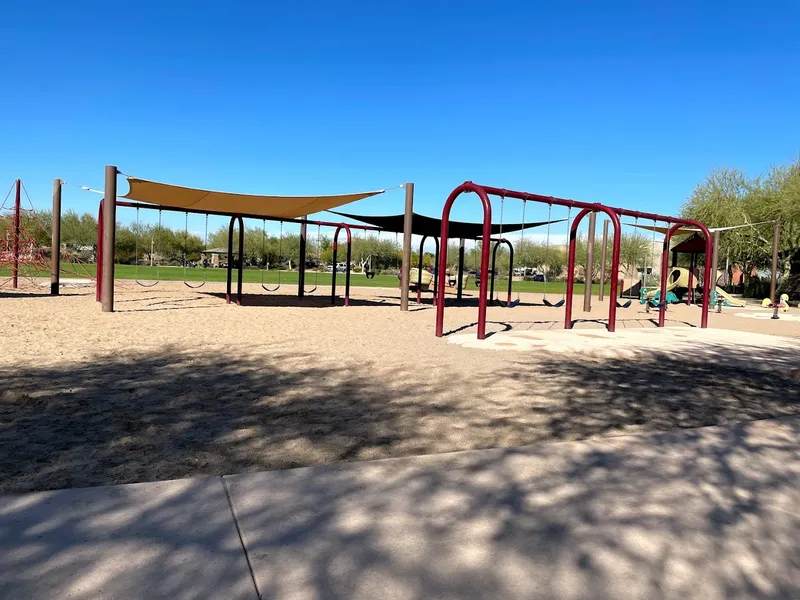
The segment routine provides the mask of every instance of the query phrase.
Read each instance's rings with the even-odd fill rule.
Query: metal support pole
[[[407,311],[408,307],[409,289],[410,285],[411,249],[413,226],[413,215],[414,183],[404,183],[405,195],[404,230],[403,237],[403,249],[401,273],[401,311]]]
[[[585,271],[585,279],[584,302],[583,308],[584,312],[590,312],[591,308],[593,264],[594,254],[594,241],[596,225],[596,213],[592,211],[589,215],[589,225],[587,243],[587,251]]]
[[[51,295],[59,295],[60,289],[60,244],[61,211],[62,189],[62,181],[59,179],[54,179],[53,186],[53,196],[51,222]]]
[[[104,203],[103,208],[103,251],[102,274],[101,302],[102,312],[114,312],[114,276],[116,220],[117,178],[118,171],[116,166],[106,165],[105,170]]]
[[[718,260],[719,254],[720,232],[719,230],[715,230],[712,234],[712,241],[713,245],[711,267],[711,277],[712,281],[708,282],[704,282],[704,286],[708,287],[709,291],[713,291],[716,287],[716,283],[718,278]]]
[[[102,289],[103,289],[102,282],[103,239],[103,225],[104,221],[103,214],[103,209],[104,201],[101,197],[99,204],[97,221],[98,225],[97,229],[96,252],[96,265],[95,298],[96,302],[101,303]]]
[[[461,300],[463,293],[463,276],[465,253],[465,239],[460,237],[459,244],[458,263],[457,286],[457,300]]]
[[[300,226],[299,251],[298,278],[298,297],[300,298],[304,297],[304,290],[306,266],[307,229],[307,224],[303,222]]]
[[[15,205],[13,217],[13,247],[12,252],[13,256],[12,269],[12,288],[16,289],[18,286],[19,262],[20,229],[21,205],[21,180],[16,178],[15,185]]]
[[[607,246],[608,238],[609,220],[604,220],[603,232],[600,271],[600,285],[598,297],[599,302],[604,300],[604,287],[606,275]]]
[[[777,275],[779,254],[780,234],[780,222],[776,221],[774,225],[773,238],[772,259],[770,293],[770,301],[775,306],[777,298],[776,296],[777,290]]]
[[[696,265],[697,259],[697,253],[690,253],[690,263],[688,279],[687,305],[691,305],[693,300],[694,290],[694,270]],[[673,257],[675,257],[677,253],[673,252]]]

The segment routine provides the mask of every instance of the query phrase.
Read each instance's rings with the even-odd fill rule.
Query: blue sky
[[[103,164],[116,164],[126,173],[177,184],[248,193],[335,193],[390,187],[408,180],[416,183],[417,211],[437,216],[448,192],[463,180],[674,214],[692,189],[713,167],[736,166],[754,173],[796,157],[800,148],[800,121],[797,117],[798,75],[800,5],[794,2],[484,2],[463,1],[215,2],[174,0],[123,2],[5,0],[0,33],[0,63],[4,88],[0,100],[0,182],[4,189],[21,176],[37,205],[48,206],[54,176],[82,186],[102,187]],[[401,189],[353,206],[353,211],[388,214],[403,210]],[[96,211],[97,197],[68,186],[64,192],[65,209]],[[455,218],[477,219],[479,203],[473,196],[456,204]],[[522,208],[507,206],[506,220],[518,219]],[[545,208],[528,209],[531,218],[541,217]]]

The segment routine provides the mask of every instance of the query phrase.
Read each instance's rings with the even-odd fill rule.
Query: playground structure
[[[485,339],[490,247],[492,231],[492,208],[490,195],[503,199],[514,198],[525,202],[529,201],[581,209],[569,227],[569,234],[565,313],[565,329],[571,329],[573,325],[572,317],[577,237],[577,229],[584,217],[601,211],[608,216],[614,228],[611,264],[611,281],[609,309],[607,328],[609,332],[615,332],[620,254],[621,226],[620,216],[627,216],[665,222],[669,225],[664,238],[662,256],[661,282],[660,289],[662,298],[666,296],[668,262],[671,237],[685,226],[698,229],[705,236],[706,256],[712,255],[712,241],[711,234],[706,226],[694,220],[611,207],[598,203],[590,203],[476,184],[468,181],[455,188],[446,200],[442,211],[440,240],[446,250],[449,233],[449,219],[452,206],[457,198],[464,193],[475,192],[483,204],[483,226],[477,330],[477,339]],[[445,303],[440,301],[436,303],[436,337],[444,336],[444,317]],[[706,285],[703,292],[700,327],[707,328],[710,290]],[[447,260],[446,251],[442,251],[440,257],[437,274],[439,287],[443,287]],[[658,326],[663,327],[665,323],[666,302],[660,304]],[[710,280],[711,262],[707,261],[704,268],[704,281]]]
[[[470,275],[464,276],[466,240],[481,240],[483,233],[483,224],[455,221],[450,221],[450,231],[459,241],[458,259],[453,269],[448,268],[445,273],[444,287],[437,278],[423,268],[423,258],[425,243],[428,239],[433,239],[435,244],[434,265],[439,269],[441,220],[413,212],[412,219],[411,234],[420,236],[418,263],[411,273],[409,284],[417,294],[417,303],[422,303],[422,292],[432,291],[435,302],[439,296],[439,291],[455,288],[456,301],[462,300],[464,287]],[[508,285],[508,305],[510,305],[513,265],[513,248],[509,240],[502,237],[504,233],[520,232],[523,240],[525,230],[547,225],[549,231],[550,224],[564,222],[569,219],[551,220],[549,215],[547,221],[526,222],[524,210],[521,222],[503,223],[502,210],[500,223],[491,225],[491,234],[499,237],[493,239],[495,262],[493,262],[490,286],[493,288],[496,262],[497,244],[506,244],[509,248],[511,263]],[[353,214],[330,210],[331,213],[375,226],[386,232],[403,233],[404,215],[372,216]],[[477,285],[480,280],[480,275],[476,280]]]
[[[54,183],[52,229],[49,233],[37,214],[30,197],[21,179],[16,179],[10,190],[0,205],[0,270],[10,269],[12,275],[7,278],[0,278],[0,287],[7,285],[12,289],[18,289],[21,277],[33,281],[34,278],[50,272],[51,276],[50,295],[59,295],[59,275],[62,263],[69,263],[73,274],[77,273],[79,266],[84,277],[90,278],[89,274],[82,264],[64,248],[60,245],[60,226],[61,180],[56,179]],[[50,238],[50,245],[45,241]],[[23,193],[26,200],[23,204]],[[13,193],[13,201],[9,201]]]
[[[307,292],[305,288],[306,262],[306,229],[308,224],[335,228],[333,248],[335,262],[338,249],[338,237],[341,230],[346,232],[348,268],[345,279],[344,305],[349,305],[350,281],[351,229],[379,231],[378,227],[306,219],[305,215],[326,210],[385,192],[386,190],[328,196],[263,196],[218,192],[170,185],[127,176],[130,189],[122,201],[117,199],[117,178],[120,173],[116,166],[108,165],[105,169],[105,184],[98,217],[96,300],[101,304],[103,312],[114,312],[114,255],[117,206],[191,214],[214,215],[229,217],[226,301],[242,304],[244,224],[244,218],[300,224],[300,248],[298,297],[302,298]],[[407,310],[408,298],[408,277],[411,233],[404,238],[403,251],[403,265],[405,292],[401,292],[401,310]],[[402,185],[406,193],[406,215],[410,232],[410,218],[413,207],[413,182]],[[234,230],[239,225],[238,262],[231,259],[235,255],[233,246]],[[336,269],[332,279],[331,303],[336,304]],[[236,292],[233,291],[233,271],[236,262],[237,273]],[[261,281],[265,291],[276,291],[279,287],[268,289]]]

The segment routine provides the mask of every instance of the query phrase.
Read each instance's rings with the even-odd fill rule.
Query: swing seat
[[[192,285],[186,281],[183,282],[185,286],[191,289],[198,289],[204,286],[206,282],[207,281],[203,281],[197,285]]]
[[[366,271],[365,274],[366,278],[369,279],[373,279],[375,276],[375,271]]]
[[[159,284],[161,282],[157,281],[153,282],[149,284],[145,284],[137,279],[136,278],[135,283],[142,287],[149,288],[153,287]]]
[[[515,300],[514,300],[506,305],[507,308],[513,308],[519,305],[520,303],[520,299],[518,298]]]
[[[545,298],[543,302],[546,306],[551,307],[557,308],[563,306],[565,302],[565,299],[562,299],[554,303],[553,303],[549,301]]]
[[[623,303],[622,303],[618,301],[616,302],[616,306],[620,308],[627,308],[631,306],[632,302],[633,301],[629,299],[627,302]]]

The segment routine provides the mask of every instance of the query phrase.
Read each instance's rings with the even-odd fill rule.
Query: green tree
[[[73,210],[69,210],[62,215],[61,226],[61,235],[62,243],[71,249],[76,249],[82,247],[95,247],[97,242],[97,223],[96,219],[93,215],[86,213],[79,215]]]
[[[759,224],[764,221],[780,220],[781,232],[779,248],[780,270],[789,276],[784,286],[793,298],[800,294],[800,159],[786,165],[772,167],[768,173],[753,179],[748,178],[742,171],[734,169],[718,169],[713,171],[696,187],[682,209],[683,215],[700,221],[710,227],[721,227],[747,225],[751,226],[722,231],[720,237],[720,256],[742,266],[744,272],[749,274],[754,269],[767,269],[771,263],[772,241],[772,223]],[[754,290],[761,294],[764,290]]]

